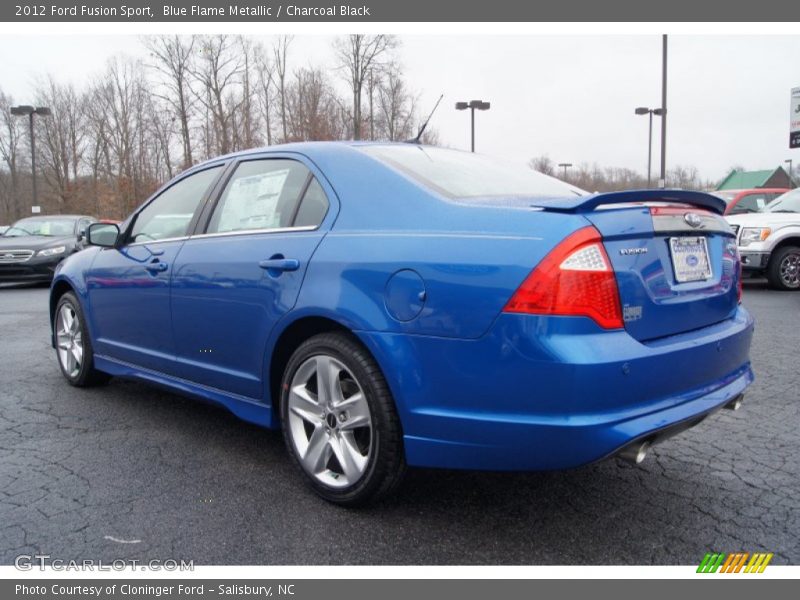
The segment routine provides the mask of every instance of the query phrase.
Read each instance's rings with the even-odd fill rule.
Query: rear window
[[[585,191],[526,167],[467,152],[411,144],[405,145],[398,144],[389,146],[375,145],[358,146],[360,150],[395,168],[423,185],[449,197],[461,199],[512,196],[537,197],[558,197],[584,195]]]
[[[713,191],[712,194],[724,200],[728,205],[734,199],[739,192]]]

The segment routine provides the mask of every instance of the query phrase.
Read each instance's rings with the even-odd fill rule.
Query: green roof
[[[777,170],[774,169],[770,170],[748,171],[733,171],[718,185],[717,190],[751,189],[765,186],[764,185]]]

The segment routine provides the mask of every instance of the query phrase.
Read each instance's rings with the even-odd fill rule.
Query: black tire
[[[111,376],[94,368],[94,358],[91,340],[82,308],[75,295],[70,291],[61,296],[57,304],[54,319],[54,331],[56,335],[56,358],[62,373],[70,385],[77,387],[88,387],[105,384],[110,380]],[[79,366],[75,372],[68,371],[60,355],[57,336],[59,319],[59,314],[66,306],[78,321],[77,325],[82,343],[82,359]]]
[[[777,290],[794,291],[800,290],[800,247],[792,246],[784,246],[772,253],[766,272],[766,274],[770,287]],[[786,269],[794,269],[788,273]]]
[[[320,497],[335,504],[351,507],[373,502],[390,494],[400,484],[406,469],[401,424],[395,408],[394,401],[382,372],[368,351],[352,335],[337,332],[316,335],[299,346],[288,362],[282,379],[280,409],[284,439],[290,456],[308,484]],[[331,357],[343,365],[353,376],[368,404],[371,422],[371,427],[368,458],[363,473],[357,481],[345,487],[334,487],[327,485],[308,472],[302,463],[293,439],[293,430],[289,423],[289,399],[290,387],[299,368],[313,357]]]

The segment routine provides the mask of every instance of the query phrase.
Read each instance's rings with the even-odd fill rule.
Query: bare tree
[[[352,92],[353,102],[353,138],[359,140],[362,136],[362,94],[365,83],[370,73],[381,68],[388,54],[398,45],[397,38],[391,35],[373,35],[353,34],[344,39],[339,39],[333,44],[341,67],[346,71],[346,78]]]
[[[239,124],[237,148],[251,148],[261,144],[261,139],[258,130],[258,117],[254,104],[255,88],[254,77],[257,82],[257,48],[250,39],[244,36],[239,36],[238,40],[243,62],[241,82],[241,101],[237,112]]]
[[[11,114],[10,110],[14,99],[0,90],[0,157],[8,170],[8,177],[3,179],[3,192],[0,200],[6,217],[9,222],[21,215],[21,200],[20,195],[21,189],[19,172],[23,130],[22,119]]]
[[[274,66],[277,77],[280,113],[283,137],[283,141],[288,140],[287,121],[287,63],[288,49],[293,39],[292,36],[283,35],[279,37],[273,48],[274,62]]]
[[[144,43],[150,54],[151,60],[150,66],[161,75],[163,91],[156,94],[166,102],[178,121],[182,146],[183,161],[182,168],[187,168],[193,164],[192,138],[190,125],[194,102],[194,98],[191,89],[191,72],[197,40],[196,36],[161,35],[152,37],[148,36],[144,37]]]
[[[174,121],[176,117],[170,117],[168,112],[163,110],[152,98],[148,105],[149,118],[147,120],[147,129],[143,129],[148,133],[148,142],[151,138],[155,145],[156,154],[153,158],[152,164],[155,168],[151,174],[155,180],[171,179],[175,174],[175,168],[172,157],[173,139],[175,135]]]
[[[532,169],[547,175],[554,176],[555,172],[555,164],[549,156],[545,154],[531,159],[528,163],[528,166]]]
[[[36,91],[37,104],[50,107],[56,118],[37,119],[37,138],[41,141],[38,154],[42,161],[42,170],[49,189],[57,198],[59,209],[63,209],[70,199],[74,187],[73,182],[77,180],[79,168],[84,149],[85,127],[82,101],[78,96],[73,86],[59,84],[50,76]]]
[[[367,95],[369,134],[369,139],[374,141],[376,138],[375,107],[375,100],[376,94],[382,83],[383,75],[381,71],[371,68],[365,81]]]
[[[260,45],[255,48],[255,61],[256,75],[258,90],[257,97],[261,114],[263,118],[267,145],[272,145],[273,141],[272,124],[272,116],[275,84],[274,80],[275,72],[275,67],[264,47]]]
[[[378,88],[378,106],[379,116],[378,120],[380,136],[391,141],[398,141],[414,137],[413,124],[416,101],[409,91],[398,65],[392,63],[387,68]]]
[[[234,145],[234,116],[242,101],[231,101],[236,88],[240,83],[244,62],[243,58],[237,47],[235,39],[227,35],[202,36],[199,41],[200,57],[193,69],[192,73],[201,86],[199,90],[193,90],[196,99],[204,105],[208,111],[216,143],[213,152],[217,154],[226,154],[232,152]]]
[[[122,209],[126,213],[139,201],[144,190],[139,175],[139,166],[140,162],[137,151],[141,149],[140,140],[142,104],[146,94],[141,63],[124,57],[115,57],[109,60],[105,74],[96,81],[92,95],[92,102],[104,121],[95,129],[101,133],[107,173],[113,180],[116,193]]]
[[[342,128],[337,103],[330,84],[322,70],[313,68],[304,68],[297,71],[291,84],[287,89],[287,105],[289,117],[289,140],[294,141],[321,140],[332,140],[341,138]]]

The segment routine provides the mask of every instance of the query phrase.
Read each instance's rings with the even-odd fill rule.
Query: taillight
[[[623,328],[623,318],[616,279],[599,232],[590,226],[574,232],[549,253],[531,273],[517,290],[504,308],[504,312],[539,314],[585,316],[590,317],[602,327],[608,329]]]

